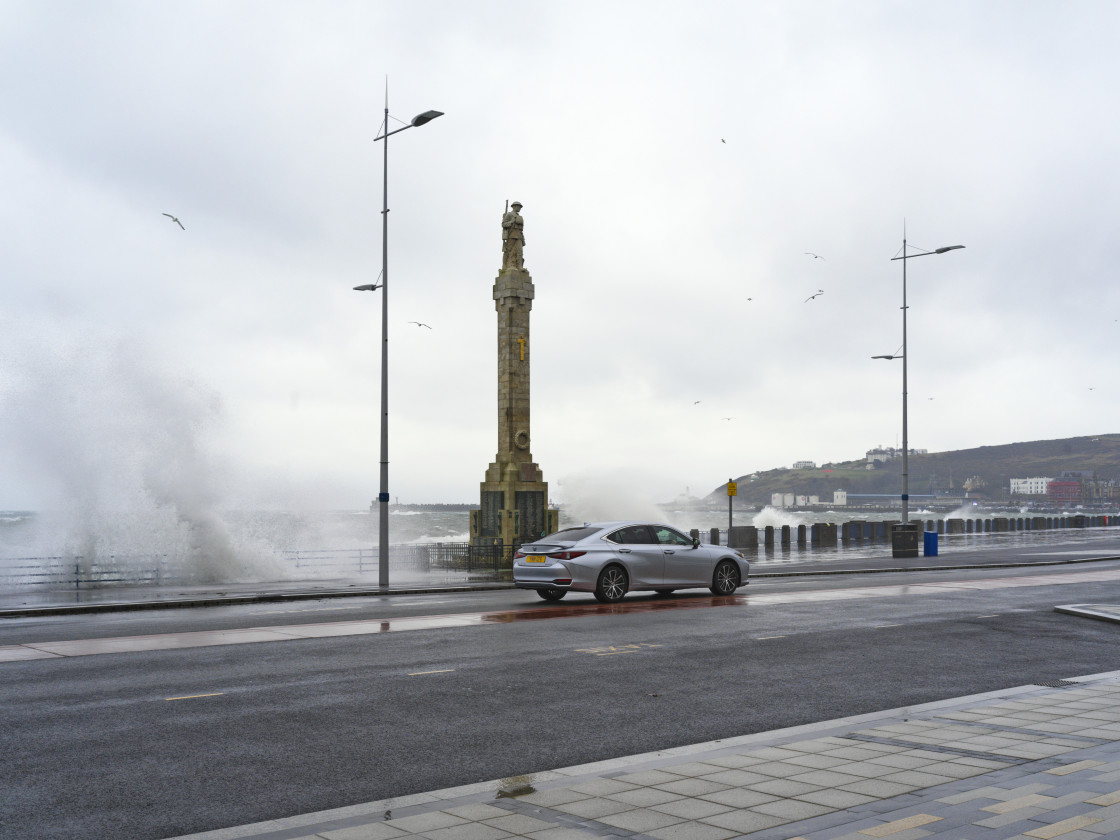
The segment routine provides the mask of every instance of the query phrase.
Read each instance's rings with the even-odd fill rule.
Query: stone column
[[[728,543],[728,547],[732,548],[753,549],[758,549],[758,539],[757,528],[754,526],[732,526],[729,530]]]
[[[530,273],[523,266],[522,248],[524,240],[519,201],[503,217],[503,263],[492,290],[497,316],[498,449],[495,461],[490,464],[481,485],[481,506],[471,514],[471,544],[514,546],[537,539],[557,529],[559,512],[548,507],[548,486],[531,453],[530,414],[530,314],[536,291]]]

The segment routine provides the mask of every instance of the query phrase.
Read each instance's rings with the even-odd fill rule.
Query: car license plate
[[[524,558],[526,563],[538,563],[542,564],[547,562],[546,556],[542,555],[528,555]]]

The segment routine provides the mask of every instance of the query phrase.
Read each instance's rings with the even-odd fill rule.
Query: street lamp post
[[[381,284],[367,284],[354,287],[357,291],[373,291],[381,287],[382,293],[381,398],[380,451],[380,480],[378,500],[379,519],[378,566],[379,580],[378,585],[381,592],[387,592],[389,585],[389,518],[388,507],[390,496],[388,489],[388,311],[387,301],[388,269],[387,245],[388,241],[388,137],[409,128],[421,126],[442,115],[439,111],[429,110],[414,117],[411,123],[389,131],[389,113],[386,94],[386,102],[382,132],[374,141],[383,141],[383,197],[382,224],[383,244]]]
[[[903,363],[902,402],[902,451],[903,463],[902,470],[903,486],[901,498],[902,506],[902,522],[905,526],[909,521],[908,432],[907,401],[908,397],[907,378],[907,309],[906,284],[906,261],[911,258],[944,253],[948,251],[965,248],[963,245],[946,246],[933,250],[910,254],[907,249],[907,241],[904,234],[902,254],[891,259],[901,260],[903,268],[903,299],[902,303],[903,325],[903,339],[901,355],[876,356],[872,358],[888,359],[901,358]]]

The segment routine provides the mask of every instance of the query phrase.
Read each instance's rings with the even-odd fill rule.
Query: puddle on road
[[[483,613],[478,616],[480,623],[512,623],[518,621],[594,615],[610,615],[721,606],[747,605],[750,599],[745,595],[721,596],[684,598],[643,602],[631,602],[611,604],[574,604],[570,606],[555,606]]]
[[[445,628],[489,624],[508,624],[522,621],[543,620],[570,617],[625,614],[722,606],[747,605],[749,601],[747,595],[735,595],[607,604],[573,604],[569,606],[549,606],[492,612],[366,620],[319,625],[312,630],[310,625],[304,625],[306,635],[338,635],[364,633],[386,633],[410,630]],[[293,635],[301,635],[301,625],[283,629]]]

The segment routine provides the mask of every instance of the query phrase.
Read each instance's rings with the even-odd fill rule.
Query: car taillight
[[[525,555],[521,550],[517,550],[515,553],[514,557],[515,559],[524,557]]]
[[[564,551],[551,555],[558,559],[565,560],[570,560],[575,559],[587,553],[584,551]]]

